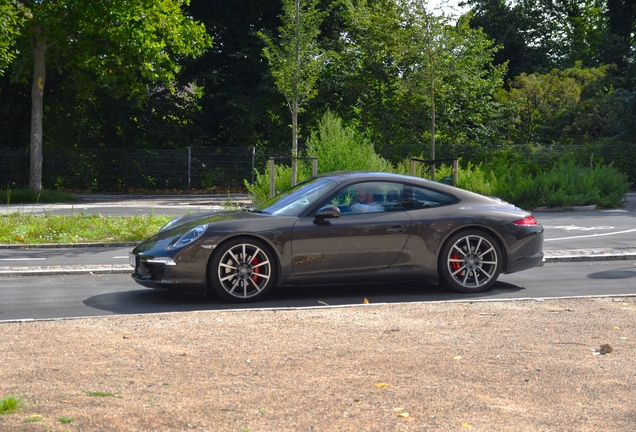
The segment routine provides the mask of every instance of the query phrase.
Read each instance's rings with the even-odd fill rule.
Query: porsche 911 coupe
[[[254,209],[217,211],[184,216],[171,221],[156,234],[136,247],[130,255],[134,281],[144,286],[204,293],[212,291],[230,302],[247,302],[262,299],[273,286],[303,286],[387,281],[394,283],[413,281],[443,284],[459,292],[472,293],[489,290],[500,274],[516,272],[542,265],[543,229],[529,212],[502,201],[443,184],[414,177],[383,173],[359,172],[342,172],[317,175]]]

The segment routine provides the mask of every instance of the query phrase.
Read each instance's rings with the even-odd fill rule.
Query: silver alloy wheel
[[[247,299],[257,296],[269,287],[270,278],[272,277],[272,264],[268,255],[262,248],[254,244],[246,243],[239,243],[228,248],[222,255],[218,263],[217,270],[218,281],[222,289],[234,299]]]
[[[447,255],[447,269],[450,276],[456,284],[463,288],[470,289],[485,287],[494,282],[498,276],[499,271],[498,250],[489,239],[481,235],[471,234],[461,237],[453,243]]]

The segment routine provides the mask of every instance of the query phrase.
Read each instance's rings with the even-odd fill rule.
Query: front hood
[[[167,229],[160,231],[137,246],[134,251],[137,252],[142,252],[158,248],[164,249],[180,238],[189,231],[198,226],[204,225],[208,225],[207,231],[214,230],[215,226],[227,222],[243,220],[268,218],[273,216],[258,213],[254,213],[242,210],[224,211],[210,212],[193,215],[187,215],[177,220]]]

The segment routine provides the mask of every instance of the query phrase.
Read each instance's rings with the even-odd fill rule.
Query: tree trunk
[[[32,109],[30,139],[30,166],[29,189],[35,192],[40,192],[42,188],[42,169],[43,157],[42,153],[43,135],[43,101],[45,82],[45,56],[47,48],[47,44],[46,37],[40,37],[39,30],[32,40],[32,48],[34,67],[32,90]]]
[[[431,79],[431,87],[430,91],[431,103],[431,147],[430,151],[431,159],[431,166],[430,164],[431,172],[431,180],[435,181],[435,137],[436,133],[435,128],[436,119],[435,96],[434,85],[434,81],[435,80]]]
[[[292,162],[291,166],[292,170],[291,177],[291,185],[292,187],[296,185],[297,177],[297,167],[298,147],[298,123],[297,121],[299,108],[298,107],[298,103],[296,100],[293,102],[292,117]]]

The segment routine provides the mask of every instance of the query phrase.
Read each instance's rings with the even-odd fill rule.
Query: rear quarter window
[[[425,188],[410,186],[405,187],[405,200],[408,204],[407,207],[414,209],[439,207],[457,203],[459,200],[455,197],[451,195]]]

